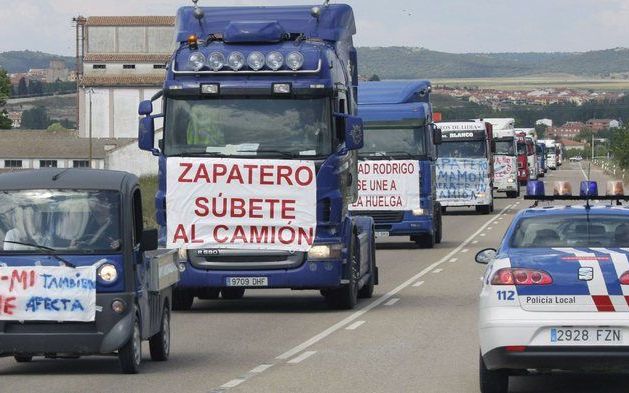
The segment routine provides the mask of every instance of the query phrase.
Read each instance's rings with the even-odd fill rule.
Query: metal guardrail
[[[629,175],[629,171],[626,169],[621,167],[614,161],[610,159],[599,159],[601,158],[592,160],[592,164],[600,168],[605,172],[618,178],[624,182],[627,182],[627,175]]]

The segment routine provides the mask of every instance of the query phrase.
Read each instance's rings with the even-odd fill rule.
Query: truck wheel
[[[183,290],[175,289],[173,292],[173,298],[172,309],[175,311],[189,311],[193,305],[194,297],[191,292],[187,290]]]
[[[429,249],[434,248],[436,241],[436,235],[434,231],[433,234],[424,234],[411,237],[411,238],[416,244],[419,248],[424,249]]]
[[[518,192],[514,191],[507,191],[506,194],[507,198],[513,199],[518,197]]]
[[[197,293],[197,297],[202,300],[211,300],[218,299],[218,298],[220,294],[220,289],[218,288],[205,288],[198,292]]]
[[[478,205],[480,206],[476,206],[476,212],[480,214],[486,215],[491,213],[491,205]]]
[[[363,299],[368,299],[373,297],[374,290],[376,281],[376,264],[375,241],[371,246],[371,258],[369,274],[369,278],[367,282],[358,292],[357,297]]]
[[[440,244],[442,241],[442,235],[443,225],[441,212],[437,214],[436,224],[437,224],[435,236],[435,243]]]
[[[479,366],[479,371],[480,393],[508,393],[509,375],[506,370],[488,370],[481,356],[480,355]]]
[[[160,331],[149,339],[149,344],[151,359],[154,361],[164,361],[168,360],[170,349],[170,311],[167,305],[163,309]]]
[[[33,357],[34,356],[22,355],[15,355],[14,358],[17,363],[28,363],[32,361]]]
[[[226,300],[237,300],[242,299],[245,293],[245,288],[223,288],[221,291],[222,298]]]
[[[142,342],[139,322],[137,314],[134,316],[133,327],[133,331],[131,336],[127,343],[118,351],[118,356],[121,367],[123,373],[128,374],[138,374],[142,358]]]
[[[445,206],[441,206],[441,213],[444,214],[447,212],[447,207]]]
[[[358,301],[358,282],[360,278],[360,261],[358,260],[356,247],[359,247],[358,241],[353,234],[353,238],[352,243],[349,248],[350,252],[348,259],[350,262],[349,283],[338,288],[332,289],[327,291],[325,297],[326,302],[329,308],[336,309],[349,310],[354,308]]]

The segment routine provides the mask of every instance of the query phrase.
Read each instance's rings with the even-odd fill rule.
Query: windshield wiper
[[[407,152],[401,151],[396,151],[392,152],[365,152],[360,154],[360,157],[364,159],[368,159],[370,157],[384,157],[389,159],[392,160],[400,156],[402,156],[413,159],[416,157],[412,155],[413,154]]]
[[[240,150],[236,153],[255,153],[272,154],[276,154],[289,158],[296,158],[301,156],[299,154],[278,150]]]
[[[229,157],[229,156],[223,153],[217,152],[187,152],[178,154],[170,155],[168,156],[171,157],[219,157],[223,158],[224,157]]]
[[[4,240],[3,242],[16,245],[20,245],[34,248],[48,252],[48,254],[59,261],[63,263],[68,267],[72,268],[76,268],[76,265],[75,265],[56,254],[59,252],[52,248],[36,244]]]

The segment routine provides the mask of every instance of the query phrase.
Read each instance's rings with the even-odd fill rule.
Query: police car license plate
[[[374,233],[377,238],[385,237],[389,237],[389,232],[383,231],[378,231]]]
[[[549,339],[552,344],[562,344],[566,343],[575,344],[581,344],[604,345],[619,344],[623,342],[623,333],[622,329],[614,328],[551,328],[549,332]]]
[[[229,287],[268,287],[268,277],[228,277],[226,280],[226,286]]]

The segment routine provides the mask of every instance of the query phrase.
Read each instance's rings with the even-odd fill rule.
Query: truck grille
[[[352,215],[357,216],[364,216],[373,217],[375,224],[386,223],[397,223],[402,221],[404,217],[404,211],[357,211],[352,213]]]
[[[280,269],[295,268],[301,266],[305,259],[306,254],[302,252],[292,252],[280,251],[258,250],[254,251],[248,250],[212,250],[214,253],[195,252],[194,250],[188,250],[188,258],[192,265],[197,268],[207,270],[235,270]]]

